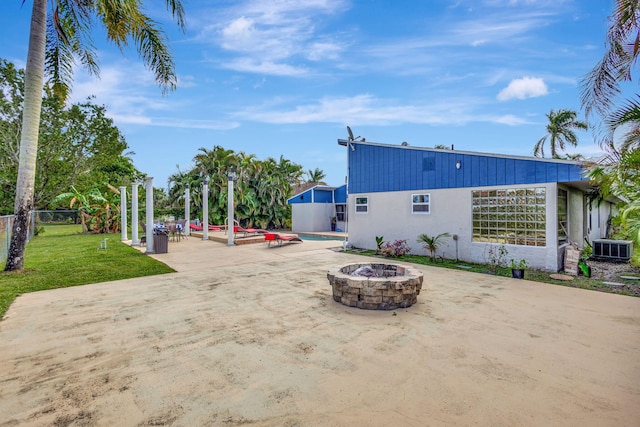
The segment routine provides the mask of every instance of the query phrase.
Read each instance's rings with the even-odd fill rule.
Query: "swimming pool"
[[[334,241],[343,241],[344,239],[343,237],[333,236],[329,236],[310,234],[298,233],[298,235],[302,240],[315,241],[325,241],[329,240]]]

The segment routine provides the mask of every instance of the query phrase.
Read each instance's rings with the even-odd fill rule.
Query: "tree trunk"
[[[25,72],[25,95],[23,108],[22,127],[18,173],[14,207],[15,216],[13,225],[12,234],[5,271],[13,271],[24,270],[24,253],[28,235],[29,213],[33,208],[34,188],[40,117],[41,112],[44,75],[46,35],[47,0],[34,0],[32,12],[28,54]]]

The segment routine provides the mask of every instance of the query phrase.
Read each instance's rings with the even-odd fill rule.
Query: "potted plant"
[[[527,263],[525,259],[515,260],[516,259],[511,259],[511,263],[512,277],[515,278],[520,279],[524,279],[524,273],[526,266],[527,268]]]
[[[337,217],[333,216],[331,219],[331,231],[336,231]]]

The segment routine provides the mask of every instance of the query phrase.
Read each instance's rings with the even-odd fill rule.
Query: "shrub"
[[[410,253],[411,249],[407,244],[407,240],[396,240],[394,243],[388,242],[381,246],[381,253],[387,257],[399,257],[406,254]]]
[[[492,245],[488,251],[489,263],[489,267],[491,271],[495,274],[497,271],[498,267],[503,268],[506,263],[506,258],[508,254],[508,251],[504,245],[494,246]]]
[[[443,241],[451,236],[450,234],[445,232],[433,237],[426,234],[419,234],[417,241],[420,243],[422,243],[424,248],[429,250],[431,258],[433,261],[435,257],[435,253],[440,245],[445,242]]]

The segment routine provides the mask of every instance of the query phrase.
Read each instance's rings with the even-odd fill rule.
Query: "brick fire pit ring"
[[[358,264],[351,264],[328,271],[327,277],[332,288],[334,301],[339,302],[347,306],[373,310],[390,310],[409,307],[417,302],[417,296],[422,288],[423,274],[415,268],[396,264],[376,263],[362,263]]]

